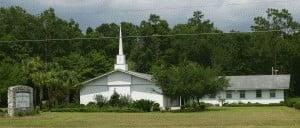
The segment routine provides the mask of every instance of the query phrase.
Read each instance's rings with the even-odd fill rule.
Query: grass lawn
[[[63,127],[72,128],[82,128],[86,127],[91,128],[113,128],[117,127],[126,128],[130,128],[134,127],[139,128],[300,128],[300,111],[292,108],[284,107],[237,107],[235,108],[215,108],[208,111],[195,113],[159,113],[161,112],[153,113],[49,113],[51,112],[42,113],[38,116],[15,118],[4,117],[6,118],[0,118],[0,128],[5,128],[20,127],[25,128],[29,127],[48,128],[59,128]]]

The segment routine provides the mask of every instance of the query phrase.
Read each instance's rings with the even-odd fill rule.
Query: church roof
[[[225,77],[229,80],[229,84],[230,86],[226,89],[229,90],[247,90],[266,89],[289,89],[290,79],[290,75],[246,75],[244,76],[227,76]]]
[[[99,76],[88,80],[81,83],[81,85],[83,85],[91,82],[98,79],[111,74],[115,72],[121,72],[135,76],[146,80],[152,81],[152,75],[141,73],[132,71],[124,70],[117,69],[112,71]]]

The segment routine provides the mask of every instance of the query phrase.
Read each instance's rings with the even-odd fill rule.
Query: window
[[[232,91],[226,91],[226,98],[230,99],[231,97],[232,99]]]
[[[241,90],[239,91],[240,95],[240,98],[245,98],[245,90]]]
[[[256,90],[256,98],[261,98],[262,96],[262,91],[260,90]]]
[[[270,98],[275,98],[276,96],[276,90],[270,90]]]

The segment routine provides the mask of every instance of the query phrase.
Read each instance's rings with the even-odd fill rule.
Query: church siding
[[[206,96],[200,100],[202,102],[214,104],[219,104],[218,97],[225,99],[225,103],[240,103],[238,102],[246,103],[250,102],[251,103],[270,104],[268,103],[279,103],[282,101],[284,101],[284,90],[280,89],[279,89],[275,91],[276,93],[276,97],[272,98],[270,96],[270,90],[261,90],[262,92],[262,96],[261,98],[257,98],[256,95],[256,90],[245,90],[245,98],[240,98],[240,92],[237,90],[232,90],[232,98],[226,98],[226,92],[224,91],[219,92],[216,96],[216,98],[209,98],[209,96]]]
[[[137,100],[144,99],[151,100],[155,102],[160,104],[160,105],[162,108],[164,104],[163,103],[163,97],[164,97],[160,91],[161,90],[157,89],[157,86],[153,85],[147,85],[143,84],[145,85],[132,85],[131,97],[133,100]]]
[[[91,86],[86,86],[81,89],[80,92],[80,103],[83,104],[88,104],[90,102],[95,102],[95,96],[98,95],[109,96],[108,91],[108,86],[98,85],[89,85]]]
[[[131,83],[131,75],[121,72],[115,72],[113,73],[109,75],[108,74],[108,79],[107,84],[110,85],[130,85]]]
[[[152,82],[148,80],[143,79],[133,76],[132,77],[131,95],[131,97],[134,101],[135,100],[145,99],[155,101],[153,102],[159,103],[162,108],[164,105],[164,101],[163,99],[164,97],[162,93],[161,89]]]
[[[95,102],[95,99],[96,95],[102,95],[108,99],[110,98],[110,97],[114,92],[115,91],[121,95],[126,96],[130,96],[132,100],[137,100],[144,99],[151,100],[155,102],[160,104],[161,107],[164,107],[164,97],[162,93],[162,90],[151,81],[140,78],[126,73],[120,72],[115,72],[106,76],[93,81],[82,87],[80,91],[80,103],[83,104],[87,104],[90,102]]]

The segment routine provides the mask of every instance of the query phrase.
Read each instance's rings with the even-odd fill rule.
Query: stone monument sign
[[[33,89],[30,87],[29,86],[17,85],[18,86],[13,86],[8,88],[8,115],[10,116],[14,116],[19,112],[24,112],[33,111]]]

